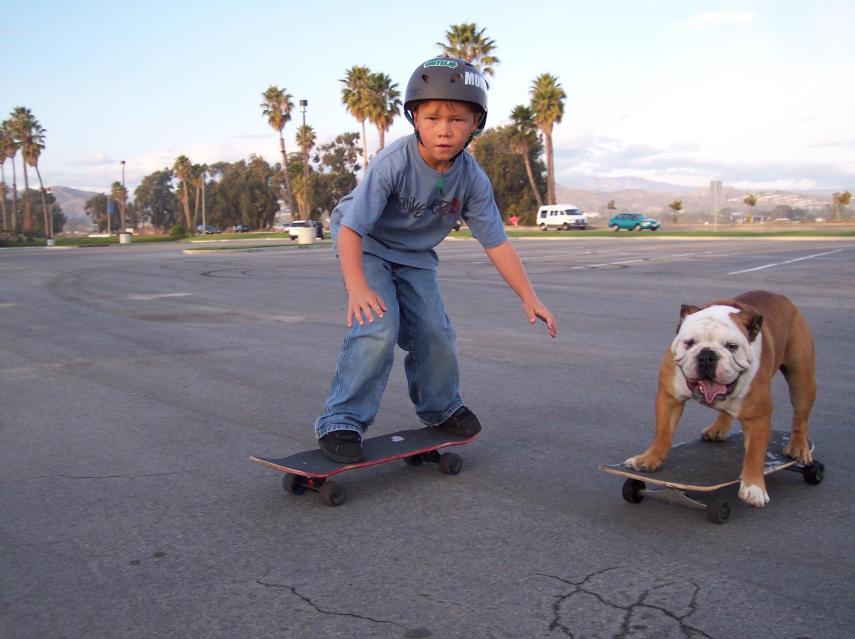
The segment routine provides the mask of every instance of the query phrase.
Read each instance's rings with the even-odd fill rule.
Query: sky
[[[473,22],[495,41],[499,62],[490,83],[487,127],[507,124],[514,105],[529,103],[531,82],[542,73],[556,75],[567,95],[564,117],[554,130],[556,181],[567,184],[577,177],[637,177],[686,186],[707,187],[711,179],[745,189],[855,190],[855,36],[855,3],[850,0],[610,0],[421,2],[385,1],[343,2],[336,0],[295,1],[148,0],[144,2],[0,0],[0,118],[17,106],[28,106],[48,132],[40,166],[45,183],[105,192],[121,177],[121,160],[125,160],[126,184],[132,191],[145,175],[171,165],[183,153],[195,163],[232,162],[257,154],[272,162],[279,161],[278,137],[261,113],[261,94],[272,84],[288,90],[294,101],[308,99],[306,118],[322,144],[360,126],[341,104],[341,79],[353,64],[390,75],[402,92],[418,64],[436,55],[450,25]],[[297,108],[285,131],[286,147],[296,152],[294,137],[302,116]],[[412,131],[402,116],[387,134],[386,144]],[[369,153],[377,151],[377,132],[369,125]]]

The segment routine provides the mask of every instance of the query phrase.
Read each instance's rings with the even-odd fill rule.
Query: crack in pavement
[[[265,576],[256,580],[257,584],[267,587],[282,588],[287,590],[318,612],[325,615],[339,616],[363,620],[379,624],[388,624],[400,628],[406,627],[394,621],[374,618],[358,614],[324,609],[319,606],[308,597],[300,593],[295,586],[265,581]]]
[[[715,639],[710,635],[685,621],[697,612],[700,587],[690,580],[682,581],[672,580],[643,590],[632,603],[624,604],[609,600],[608,596],[594,590],[590,583],[594,578],[624,568],[617,566],[596,571],[577,581],[571,580],[554,575],[536,573],[536,576],[548,578],[573,587],[569,592],[556,596],[551,606],[553,617],[549,625],[549,633],[558,630],[564,635],[575,639],[576,635],[571,621],[565,620],[562,606],[572,598],[582,595],[591,597],[605,606],[623,613],[619,631],[610,635],[612,639],[630,639],[635,631],[650,631],[650,626],[641,624],[642,620],[634,620],[640,612],[655,611],[674,621],[685,639]],[[660,591],[669,587],[683,588],[688,586],[692,593],[684,614],[680,614],[657,602],[651,602],[650,598]],[[580,624],[589,620],[575,619]],[[617,581],[623,581],[620,576]]]
[[[61,473],[57,475],[41,475],[18,479],[10,479],[8,483],[15,483],[53,479],[57,477],[68,479],[133,479],[157,477],[163,477],[194,472],[200,469],[186,469],[184,470],[154,473],[119,475],[73,475]]]

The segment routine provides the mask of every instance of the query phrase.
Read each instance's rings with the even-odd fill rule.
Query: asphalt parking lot
[[[440,278],[449,314],[457,327],[464,399],[486,427],[475,443],[457,449],[466,466],[457,477],[397,462],[343,474],[349,501],[339,508],[324,507],[312,493],[298,498],[282,492],[280,474],[247,461],[251,454],[282,456],[314,445],[312,424],[322,406],[344,332],[344,290],[330,246],[184,254],[175,244],[0,251],[0,636],[18,637],[265,637],[500,638],[783,637],[792,639],[850,637],[854,623],[855,559],[850,536],[855,522],[852,430],[855,407],[855,240],[685,240],[647,237],[514,240],[541,298],[559,318],[559,336],[552,341],[542,325],[529,326],[516,299],[472,239],[441,244]],[[809,486],[793,473],[777,473],[767,481],[772,503],[760,511],[737,505],[728,524],[713,525],[698,511],[648,500],[633,506],[620,498],[621,481],[596,469],[644,450],[651,438],[658,363],[675,332],[681,303],[703,303],[758,287],[786,294],[803,310],[816,340],[819,396],[811,417],[811,435],[828,475],[820,486]],[[373,433],[417,426],[407,395],[400,352]],[[689,405],[676,440],[693,439],[713,418],[708,408]],[[788,429],[790,410],[782,378],[774,384],[776,429]]]

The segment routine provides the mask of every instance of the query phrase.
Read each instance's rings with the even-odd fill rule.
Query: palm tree
[[[188,233],[193,233],[195,228],[192,225],[192,221],[190,212],[189,191],[193,175],[193,165],[187,156],[181,155],[174,161],[173,172],[180,182],[178,194],[183,206],[186,228]]]
[[[285,126],[291,119],[291,113],[294,106],[291,95],[284,89],[271,85],[262,95],[265,101],[260,105],[263,109],[263,115],[268,117],[268,124],[279,134],[280,150],[283,160],[283,168],[285,177],[289,209],[293,211],[296,207],[288,170],[288,161],[283,132]]]
[[[313,149],[316,143],[317,139],[316,133],[311,125],[299,126],[294,141],[302,148],[305,143],[306,155]]]
[[[309,207],[308,192],[310,184],[309,175],[308,157],[309,153],[316,144],[316,134],[313,128],[309,125],[305,125],[298,128],[295,140],[303,151],[302,162],[303,160],[303,171],[299,181],[300,186],[299,190],[299,209],[303,218],[308,220],[310,212]]]
[[[0,130],[2,130],[2,138],[3,152],[5,157],[11,160],[13,177],[12,194],[13,198],[13,202],[11,218],[11,229],[16,232],[18,227],[17,216],[17,190],[15,164],[15,156],[20,147],[15,137],[11,119],[7,119],[0,124]]]
[[[744,198],[743,202],[749,207],[749,211],[746,220],[746,222],[750,224],[753,223],[753,209],[757,203],[757,198],[755,194],[750,194]]]
[[[679,215],[683,208],[683,204],[682,200],[677,199],[668,205],[672,212],[672,222],[676,225],[679,221]]]
[[[397,83],[393,83],[388,75],[381,73],[373,73],[369,79],[369,87],[371,95],[371,101],[368,111],[368,119],[374,124],[378,131],[379,141],[378,152],[385,147],[385,134],[394,122],[395,117],[400,114],[400,108],[402,103],[400,99],[401,95]]]
[[[30,132],[26,144],[22,146],[22,156],[26,164],[27,164],[35,169],[39,182],[43,212],[44,232],[46,238],[53,238],[52,216],[49,216],[47,204],[46,192],[38,165],[41,152],[45,147],[45,135],[46,131],[37,120],[33,118]]]
[[[196,228],[199,222],[199,210],[201,206],[201,193],[205,183],[205,175],[208,169],[207,165],[201,164],[192,164],[191,182],[195,189],[194,200],[193,227]]]
[[[837,192],[833,194],[833,202],[835,213],[835,222],[841,222],[841,213],[842,209],[850,204],[851,200],[851,194],[848,190],[843,192]]]
[[[2,184],[0,196],[0,203],[2,203],[2,229],[10,229],[9,222],[9,218],[6,203],[7,186],[5,182],[5,163],[7,159],[12,159],[15,152],[14,141],[4,121],[0,125],[0,184]]]
[[[537,140],[537,129],[531,109],[523,105],[516,105],[511,114],[511,129],[512,133],[511,144],[511,150],[522,156],[531,188],[539,208],[543,203],[542,198],[536,183],[530,159],[531,150]]]
[[[355,65],[346,71],[346,78],[338,81],[343,82],[342,95],[342,101],[351,115],[361,123],[362,131],[362,142],[363,168],[367,168],[368,158],[365,126],[365,122],[368,117],[371,107],[371,89],[370,85],[371,73],[368,67]]]
[[[484,36],[485,28],[478,30],[476,23],[464,23],[451,26],[445,33],[446,43],[438,42],[437,46],[441,47],[446,55],[460,58],[472,63],[482,74],[492,76],[494,75],[493,65],[499,64],[500,60],[492,54],[495,48],[495,41]]]
[[[123,201],[127,200],[127,189],[118,181],[114,181],[111,185],[111,189],[109,199],[116,204],[120,212],[119,225],[119,233],[125,233],[125,225],[124,216],[121,211]],[[111,207],[108,207],[108,214],[111,209]]]
[[[556,204],[553,146],[552,137],[553,126],[561,122],[564,112],[564,102],[567,97],[556,76],[544,73],[537,77],[533,82],[530,90],[531,104],[535,122],[543,134],[544,140],[547,164],[547,204]]]
[[[31,142],[32,126],[34,119],[32,112],[27,107],[15,107],[11,113],[10,126],[18,148],[21,149],[26,148]],[[23,197],[23,216],[22,229],[25,234],[31,237],[33,230],[33,225],[32,214],[29,196],[29,191],[27,165],[26,161],[22,162],[25,187]]]

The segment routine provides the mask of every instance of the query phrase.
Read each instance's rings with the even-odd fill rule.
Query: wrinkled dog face
[[[683,306],[681,323],[671,349],[675,364],[682,373],[694,398],[707,405],[726,399],[735,389],[742,374],[751,368],[756,356],[753,342],[759,333],[763,317],[731,306],[714,305],[701,309],[691,306]]]

